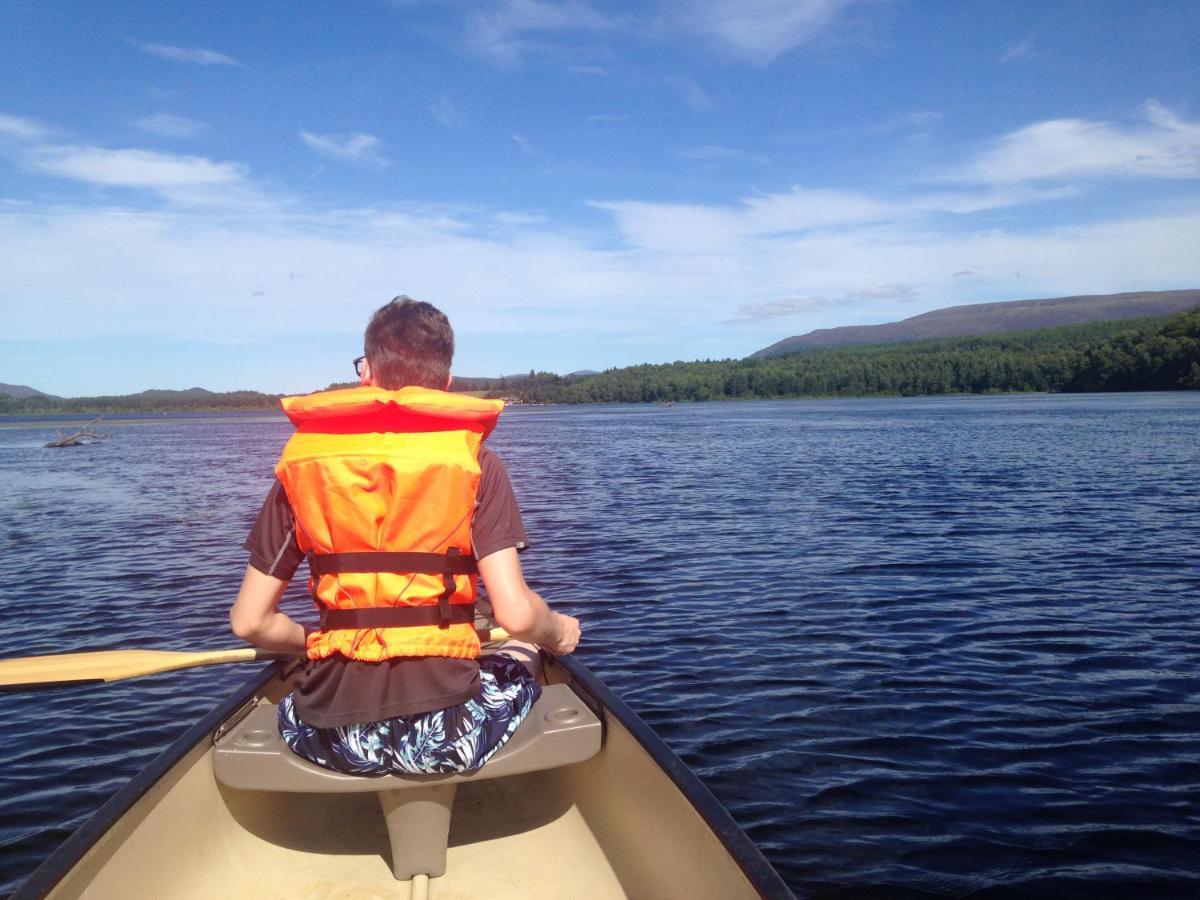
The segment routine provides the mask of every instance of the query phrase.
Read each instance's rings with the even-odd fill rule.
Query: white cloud
[[[1039,122],[1002,136],[968,165],[950,174],[953,179],[995,184],[1008,184],[1053,178],[1144,177],[1181,178],[1200,178],[1200,123],[1185,121],[1159,104],[1151,102],[1145,106],[1144,125],[1122,126],[1107,122],[1078,119],[1061,119]]]
[[[638,201],[599,202],[592,204],[613,214],[624,238],[632,246],[648,250],[697,253],[732,252],[748,239],[779,238],[815,230],[913,220],[936,212],[963,215],[1062,197],[1072,192],[1065,189],[1004,188],[967,192],[931,192],[894,200],[844,190],[795,187],[787,192],[749,196],[732,205],[673,204]]]
[[[989,300],[1186,286],[1200,283],[1200,203],[1183,213],[1129,218],[1085,226],[947,231],[921,223],[875,223],[807,234],[750,236],[733,252],[604,247],[596,234],[571,234],[555,223],[512,211],[279,208],[248,214],[0,206],[0,297],[8,340],[84,338],[134,334],[192,340],[245,340],[260,334],[350,334],[380,302],[400,291],[431,300],[448,311],[461,335],[518,336],[525,363],[549,334],[556,346],[591,333],[615,334],[644,361],[749,353],[783,336],[777,320],[793,315],[796,330],[894,319],[915,310],[903,296],[867,296],[918,290],[930,307]],[[737,315],[737,335],[711,327]],[[689,342],[701,327],[708,342],[702,352]],[[957,279],[948,274],[969,268],[975,275]],[[246,299],[255,290],[266,294],[252,305]]]
[[[687,106],[694,111],[700,112],[711,109],[714,105],[712,100],[699,84],[687,76],[676,76],[668,79],[668,83],[677,90]]]
[[[463,118],[457,108],[449,98],[444,96],[439,96],[430,103],[429,108],[430,113],[438,123],[447,128],[454,130],[461,130],[464,124]]]
[[[468,42],[475,51],[497,62],[508,64],[516,63],[531,46],[538,35],[586,30],[597,31],[614,27],[612,21],[580,0],[554,3],[543,0],[507,0],[494,8],[474,12],[468,19]]]
[[[850,291],[846,297],[851,300],[869,301],[874,300],[888,300],[909,301],[917,298],[918,292],[909,285],[894,283],[886,283]]]
[[[745,162],[756,164],[765,164],[771,162],[766,156],[748,151],[716,145],[706,145],[698,147],[688,148],[679,151],[679,156],[686,159],[710,162],[724,161]]]
[[[804,296],[793,296],[780,299],[740,305],[736,316],[724,324],[732,324],[785,317],[822,308],[831,305],[827,298]]]
[[[1032,34],[1006,50],[999,59],[1003,63],[1008,63],[1034,57],[1038,55],[1034,48]]]
[[[151,55],[176,62],[204,66],[240,66],[239,62],[228,55],[204,48],[190,48],[151,42],[138,44],[141,50]]]
[[[681,27],[705,35],[735,57],[761,64],[768,63],[778,56],[810,41],[831,25],[842,11],[860,0],[692,0],[676,13]]]
[[[47,129],[30,119],[6,114],[0,114],[0,138],[6,137],[22,141],[33,141],[45,138],[50,133]]]
[[[163,113],[137,119],[135,124],[141,130],[164,137],[181,139],[194,136],[200,132],[203,126],[196,122],[185,117]]]
[[[306,131],[300,131],[300,139],[311,149],[320,155],[339,161],[381,170],[387,166],[388,162],[382,155],[382,142],[375,136],[358,132],[347,134],[318,134]]]
[[[519,133],[514,133],[510,136],[514,144],[521,152],[527,156],[532,156],[536,155],[536,151],[526,137]]]
[[[543,336],[556,346],[611,334],[610,348],[651,360],[748,353],[781,337],[783,316],[798,330],[894,319],[930,307],[991,300],[1200,285],[1200,199],[1192,195],[1098,222],[1094,205],[1081,210],[1090,223],[1049,227],[1032,224],[1021,206],[1072,196],[1063,186],[1002,182],[964,189],[910,185],[895,195],[806,187],[749,196],[723,204],[649,202],[641,198],[593,203],[612,218],[591,231],[526,209],[382,207],[337,210],[290,202],[180,207],[197,196],[256,197],[245,166],[198,157],[92,147],[15,144],[9,154],[31,169],[93,185],[144,189],[172,201],[162,209],[95,208],[90,194],[76,206],[0,204],[0,300],[10,341],[138,334],[189,340],[245,340],[264,333],[351,333],[380,301],[402,291],[446,307],[461,334],[485,335],[487,345],[519,344],[518,353],[532,354]],[[1152,107],[1145,128],[1176,133],[1193,127],[1159,107]],[[1055,219],[1066,222],[1074,209],[1064,204]],[[1013,211],[1011,216],[980,215],[999,208]],[[600,365],[638,361],[601,358]],[[738,321],[737,331],[712,324]],[[703,332],[703,349],[689,341]],[[521,342],[496,340],[519,333]]]
[[[24,158],[27,164],[41,172],[94,185],[152,189],[166,189],[234,184],[243,182],[246,173],[242,165],[226,162],[215,162],[204,157],[175,155],[138,149],[110,149],[91,146],[64,146],[42,146],[30,151]]]

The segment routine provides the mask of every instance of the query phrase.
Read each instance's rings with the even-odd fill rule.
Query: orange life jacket
[[[375,662],[397,657],[477,658],[481,649],[472,622],[477,583],[470,534],[480,476],[479,448],[496,423],[504,403],[416,387],[392,391],[374,387],[359,387],[282,399],[282,407],[297,429],[286,444],[276,470],[295,516],[298,547],[308,555],[311,593],[322,614],[321,628],[307,637],[307,656],[317,660],[340,654],[354,660]]]

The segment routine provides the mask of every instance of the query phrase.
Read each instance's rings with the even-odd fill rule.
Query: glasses
[[[361,377],[362,373],[362,367],[365,360],[365,356],[360,356],[353,360],[354,369],[357,376]]]

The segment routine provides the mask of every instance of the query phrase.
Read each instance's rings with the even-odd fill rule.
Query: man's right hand
[[[534,644],[557,656],[574,652],[580,637],[580,623],[575,617],[551,611],[541,596],[526,585],[515,548],[504,548],[479,559],[477,563],[480,575],[484,583],[496,622],[508,631],[513,638]]]
[[[553,641],[539,644],[542,648],[555,655],[566,655],[571,653],[576,649],[581,635],[581,627],[577,618],[565,614],[552,612],[555,631],[555,637]]]

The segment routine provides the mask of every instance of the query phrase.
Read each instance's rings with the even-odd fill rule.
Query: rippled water
[[[798,893],[855,896],[1197,894],[1200,886],[1200,394],[1093,395],[511,409],[492,440],[509,464],[534,548],[523,557],[530,583],[585,622],[584,660],[657,730],[723,800]],[[5,563],[3,656],[119,645],[189,649],[230,644],[225,616],[246,559],[240,549],[289,426],[278,417],[106,424],[108,443],[45,451],[46,427],[0,429],[0,552]],[[193,670],[107,686],[0,696],[0,890],[9,889],[110,793],[247,674],[243,668]],[[294,591],[295,610],[307,615],[307,599]]]

